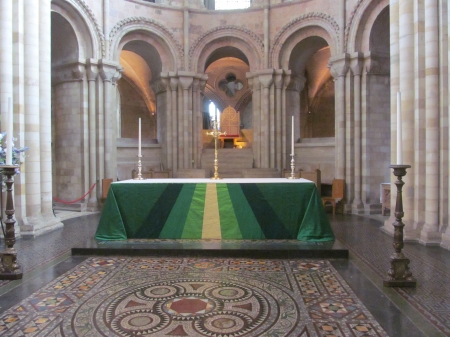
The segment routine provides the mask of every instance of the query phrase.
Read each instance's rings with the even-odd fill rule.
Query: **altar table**
[[[107,196],[95,237],[99,240],[124,240],[134,238],[185,239],[290,239],[321,242],[334,240],[334,236],[314,183],[304,179],[266,178],[230,179],[217,180],[205,179],[169,179],[129,180],[112,183]]]

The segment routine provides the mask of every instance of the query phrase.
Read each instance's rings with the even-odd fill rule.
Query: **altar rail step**
[[[243,178],[242,171],[253,167],[253,153],[252,149],[245,148],[243,149],[229,148],[231,149],[218,149],[219,176],[223,178]],[[213,174],[214,170],[214,160],[215,156],[214,149],[203,149],[201,161],[201,167],[204,169],[209,169]]]

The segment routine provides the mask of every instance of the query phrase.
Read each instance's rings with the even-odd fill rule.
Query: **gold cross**
[[[218,180],[216,179],[220,179],[218,173],[218,153],[217,142],[219,136],[224,135],[228,134],[225,132],[220,132],[218,129],[218,124],[216,120],[214,120],[213,123],[213,131],[205,133],[208,135],[212,135],[214,137],[215,145],[215,150],[214,169],[214,176],[210,179]]]

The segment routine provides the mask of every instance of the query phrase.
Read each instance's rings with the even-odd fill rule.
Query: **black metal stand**
[[[6,250],[1,253],[0,276],[0,280],[10,280],[21,279],[23,275],[20,266],[17,261],[17,254],[13,246],[16,242],[15,235],[14,225],[16,221],[13,219],[15,211],[14,206],[13,191],[12,187],[14,182],[13,176],[17,173],[18,165],[0,165],[0,169],[7,178],[5,182],[6,184],[6,206],[5,213],[7,217],[5,221],[5,240]]]
[[[393,225],[394,227],[394,240],[393,245],[395,252],[391,255],[390,260],[391,267],[388,272],[387,278],[383,282],[384,286],[393,287],[416,287],[416,282],[409,268],[410,260],[403,255],[402,250],[404,246],[403,237],[403,229],[404,225],[402,221],[404,214],[403,210],[402,191],[403,184],[402,177],[406,175],[406,169],[412,167],[409,165],[390,165],[390,168],[394,168],[394,175],[399,179],[394,183],[397,187],[397,194],[395,210],[395,216],[396,220]]]

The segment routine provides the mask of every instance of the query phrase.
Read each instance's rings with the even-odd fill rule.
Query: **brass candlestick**
[[[6,250],[1,253],[0,276],[0,280],[12,280],[21,279],[23,275],[21,268],[17,260],[17,254],[13,246],[16,242],[15,235],[14,225],[16,221],[13,219],[15,211],[14,206],[13,191],[12,187],[14,182],[13,176],[17,173],[18,165],[0,165],[0,169],[7,178],[5,182],[6,186],[6,208],[5,213],[7,217],[5,221],[6,230],[5,231],[5,240]]]
[[[217,121],[213,121],[213,131],[209,132],[207,132],[207,135],[211,135],[214,137],[215,145],[215,150],[214,169],[214,176],[210,179],[217,180],[222,178],[219,178],[218,169],[218,150],[217,143],[218,137],[222,135],[226,135],[226,132],[220,132],[218,129],[217,125]]]
[[[290,163],[291,169],[291,175],[286,179],[298,179],[295,175],[295,158],[294,160],[295,155],[293,154],[289,155],[291,156],[291,165]]]
[[[416,281],[409,269],[410,260],[401,252],[404,246],[403,237],[403,229],[404,225],[402,219],[404,215],[402,197],[402,188],[404,184],[402,177],[406,175],[406,169],[412,167],[409,165],[390,165],[390,168],[394,168],[394,175],[399,179],[394,183],[397,187],[397,194],[395,210],[395,216],[396,220],[393,224],[394,228],[394,240],[393,245],[395,252],[391,255],[390,260],[391,267],[388,272],[387,278],[383,282],[384,286],[395,287],[416,287]]]
[[[136,156],[138,157],[138,162],[137,167],[138,165],[138,169],[137,178],[136,176],[135,180],[143,180],[142,173],[142,163],[141,159],[143,156],[141,155]]]

